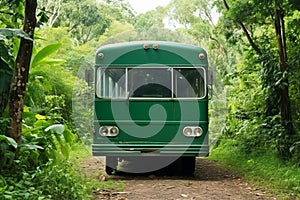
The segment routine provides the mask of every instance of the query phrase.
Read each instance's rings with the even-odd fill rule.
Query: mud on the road
[[[248,184],[239,176],[222,168],[218,163],[208,160],[205,158],[197,158],[195,176],[193,177],[182,177],[158,175],[147,175],[143,176],[139,175],[120,175],[110,176],[109,179],[125,181],[126,186],[126,190],[121,192],[100,190],[95,192],[95,200],[102,200],[106,199],[117,200],[174,200],[178,199],[183,200],[188,200],[192,199],[199,200],[212,200],[210,199],[223,200],[227,199],[230,200],[247,200],[270,199],[277,199],[273,197],[268,197],[264,191],[253,188]],[[84,163],[83,167],[91,173],[96,173],[100,170],[104,170],[104,159],[101,157],[92,157]]]

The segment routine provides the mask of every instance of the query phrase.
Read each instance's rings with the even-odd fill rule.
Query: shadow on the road
[[[110,175],[110,179],[121,180],[130,180],[134,179],[143,180],[179,180],[177,179],[184,180],[191,180],[214,181],[218,181],[231,179],[235,179],[239,178],[239,176],[225,169],[216,162],[209,160],[206,158],[197,158],[196,163],[195,171],[193,175],[186,175],[182,174],[174,173],[170,169],[166,168],[152,172],[142,173],[130,173],[119,171],[115,174],[111,176]]]
[[[196,179],[212,181],[224,180],[224,179],[228,180],[229,179],[236,179],[241,177],[237,174],[229,170],[224,168],[225,167],[221,165],[215,161],[208,160],[207,158],[197,158],[196,162],[196,166],[195,173],[194,175]]]

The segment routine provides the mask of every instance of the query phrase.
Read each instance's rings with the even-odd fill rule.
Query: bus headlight
[[[104,126],[103,126],[99,128],[99,134],[102,136],[107,136],[108,134],[108,128]]]
[[[203,131],[204,130],[200,127],[196,126],[186,126],[188,127],[184,127],[183,132],[183,134],[187,137],[200,137],[202,135]]]
[[[118,127],[114,126],[101,126],[99,129],[99,134],[104,137],[115,137],[119,134],[119,130]]]
[[[119,131],[120,130],[116,127],[111,127],[110,132],[110,134],[114,136],[118,135]]]
[[[185,127],[183,130],[183,134],[188,137],[190,137],[192,135],[193,131],[191,128],[192,127]]]
[[[193,132],[194,132],[195,137],[200,137],[202,135],[203,131],[201,127],[196,127]]]

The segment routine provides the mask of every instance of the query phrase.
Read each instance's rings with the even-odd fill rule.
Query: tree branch
[[[242,29],[245,35],[251,46],[255,51],[258,55],[262,55],[262,53],[260,49],[254,42],[248,30],[244,24],[243,24],[241,20],[237,19],[235,21]],[[227,10],[230,10],[230,8],[226,0],[223,0],[224,5]]]
[[[212,36],[210,36],[210,39],[214,41],[218,44],[219,49],[226,55],[227,55],[227,51],[222,45],[220,41],[216,38]]]

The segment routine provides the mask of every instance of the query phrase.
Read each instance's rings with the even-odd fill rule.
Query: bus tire
[[[177,170],[178,174],[186,176],[193,176],[195,171],[195,168],[196,158],[192,156],[188,156],[184,157],[180,157],[176,162],[177,166]]]
[[[110,156],[106,156],[106,163],[105,170],[108,175],[111,175],[115,173],[117,168],[118,162],[118,157]]]

